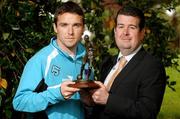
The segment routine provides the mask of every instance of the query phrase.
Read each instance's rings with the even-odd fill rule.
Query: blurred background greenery
[[[180,68],[178,62],[180,62],[180,56],[178,57],[180,45],[180,0],[145,0],[147,1],[139,0],[72,0],[81,5],[85,13],[86,21],[86,30],[89,30],[92,34],[91,40],[93,40],[95,52],[94,65],[96,69],[97,78],[98,80],[98,64],[102,62],[102,57],[106,54],[115,55],[118,51],[113,40],[113,31],[114,23],[113,19],[118,9],[124,5],[131,5],[139,7],[143,10],[146,17],[147,24],[146,25],[146,36],[144,46],[150,53],[161,59],[166,67],[167,77],[167,87],[161,111],[158,118],[161,119],[180,119],[180,112],[179,114],[180,106],[180,84],[178,79],[180,76]],[[55,6],[68,0],[1,0],[0,3],[0,119],[10,119],[12,111],[12,100],[18,85],[23,68],[28,59],[41,48],[49,43],[50,39],[54,34],[52,27],[52,22]]]

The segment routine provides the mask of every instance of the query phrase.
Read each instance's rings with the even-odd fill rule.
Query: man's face
[[[117,25],[114,30],[115,36],[115,40],[118,47],[123,55],[128,55],[130,54],[141,44],[144,37],[144,29],[140,30],[139,25],[140,20],[139,19],[138,17],[129,16],[123,15],[119,15],[117,18]]]
[[[54,24],[54,30],[57,34],[57,40],[58,44],[63,50],[68,52],[71,51],[75,50],[77,44],[81,39],[81,37],[83,33],[84,29],[83,18],[77,14],[69,13],[65,13],[60,15],[59,14],[57,21],[57,25]]]

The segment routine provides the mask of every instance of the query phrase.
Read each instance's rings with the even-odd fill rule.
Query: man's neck
[[[139,45],[136,49],[132,51],[128,49],[122,49],[124,50],[121,49],[120,51],[123,56],[127,56],[132,54],[138,50],[143,46],[141,45]]]
[[[66,52],[71,56],[75,56],[76,54],[76,48],[78,47],[66,47],[63,45],[61,45],[63,44],[57,41],[58,46],[65,52]]]

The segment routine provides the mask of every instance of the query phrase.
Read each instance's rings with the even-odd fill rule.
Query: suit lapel
[[[137,65],[141,62],[145,55],[145,51],[142,47],[141,50],[138,52],[137,53],[128,63],[118,75],[114,81],[113,83],[110,91],[111,91],[115,90],[122,81],[127,80],[126,78],[134,68],[136,68]]]
[[[101,73],[100,79],[103,83],[104,81],[111,70],[114,65],[115,65],[117,60],[117,56],[113,56],[115,57],[108,57],[104,60],[102,64],[104,65],[101,66],[100,75]]]

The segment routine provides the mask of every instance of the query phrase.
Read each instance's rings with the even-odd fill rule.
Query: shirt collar
[[[124,56],[126,59],[128,63],[132,58],[142,47],[142,45],[140,45],[137,49],[130,54],[126,56]],[[118,62],[119,58],[123,56],[121,53],[122,52],[119,52],[117,60]]]
[[[51,38],[51,44],[52,44],[54,48],[58,49],[58,51],[65,55],[67,57],[72,57],[70,58],[75,59],[79,58],[84,57],[86,53],[86,50],[84,46],[80,43],[77,44],[77,47],[76,56],[73,57],[66,52],[61,49],[58,45],[57,43],[57,39],[58,38],[55,37]]]

